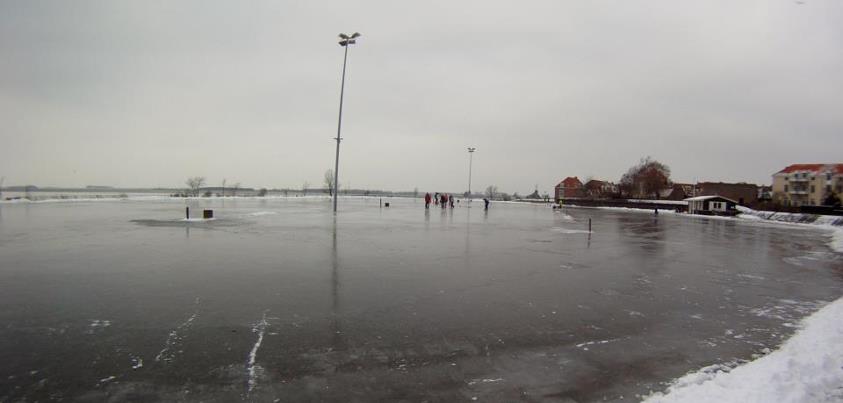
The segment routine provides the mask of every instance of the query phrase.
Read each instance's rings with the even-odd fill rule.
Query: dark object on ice
[[[389,207],[390,205],[389,201],[388,203],[387,201],[384,205],[384,207]]]
[[[488,210],[490,202],[488,198],[485,198],[483,199],[484,203],[484,209],[487,210]]]
[[[658,209],[659,208],[655,208],[654,214],[657,215],[659,214]]]
[[[186,219],[190,220],[190,214],[189,207],[186,207]]]
[[[212,219],[213,217],[213,210],[208,209],[204,209],[203,212],[203,218],[206,219]]]

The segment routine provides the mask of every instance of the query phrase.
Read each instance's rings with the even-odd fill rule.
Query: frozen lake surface
[[[486,213],[479,201],[471,208],[425,210],[421,200],[389,199],[391,208],[379,208],[378,199],[344,198],[336,220],[326,198],[189,200],[195,216],[202,207],[213,207],[217,219],[205,222],[183,221],[185,200],[110,201],[0,204],[0,401],[126,401],[282,401],[305,400],[346,401],[396,400],[417,401],[573,401],[636,400],[688,372],[715,364],[734,365],[775,348],[794,332],[797,321],[843,295],[843,256],[828,249],[828,233],[811,228],[677,215],[574,208],[558,213],[543,205],[496,204]]]

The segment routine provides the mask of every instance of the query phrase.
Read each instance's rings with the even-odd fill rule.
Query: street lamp
[[[474,147],[468,147],[468,149],[470,160],[469,168],[468,189],[468,195],[469,203],[472,199],[471,194],[471,178],[473,153],[475,152],[476,148]]]
[[[342,111],[343,105],[344,85],[346,70],[346,66],[348,50],[349,45],[356,44],[356,39],[362,34],[356,32],[350,35],[342,33],[339,34],[340,41],[338,43],[345,48],[344,51],[344,57],[342,73],[341,89],[338,124],[337,137],[335,138],[337,142],[334,175],[333,209],[335,214],[337,210],[338,190],[339,164],[338,166],[341,135]]]

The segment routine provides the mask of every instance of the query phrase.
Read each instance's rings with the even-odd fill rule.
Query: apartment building
[[[828,195],[843,195],[843,163],[835,164],[792,164],[773,175],[772,197],[774,202],[788,206],[823,205]]]

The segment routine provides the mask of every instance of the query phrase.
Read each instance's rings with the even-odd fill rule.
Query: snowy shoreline
[[[831,232],[831,238],[828,245],[834,252],[843,253],[843,217],[792,213],[782,213],[752,210],[744,207],[739,207],[741,213],[734,217],[699,215],[680,213],[670,210],[660,210],[658,213],[694,218],[726,220],[749,223],[762,223],[779,225],[796,226],[803,228],[824,230]],[[595,209],[653,214],[652,210],[626,207],[590,206],[566,205],[565,208]]]
[[[767,355],[731,369],[717,365],[703,368],[676,379],[664,392],[656,392],[644,398],[643,402],[656,403],[687,402],[829,402],[843,401],[843,320],[843,298],[839,298],[800,322],[800,329],[778,349]]]

